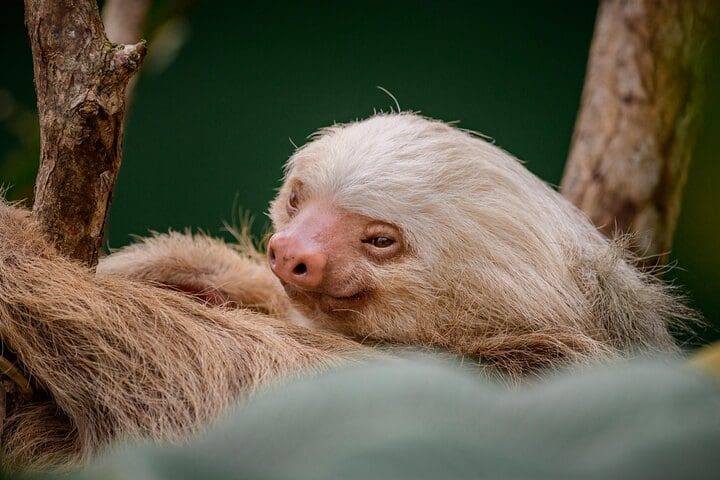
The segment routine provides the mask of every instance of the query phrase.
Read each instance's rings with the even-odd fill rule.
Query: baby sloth
[[[377,115],[366,120],[322,129],[288,160],[284,184],[269,209],[275,232],[267,246],[267,260],[280,285],[260,262],[258,252],[234,248],[205,237],[174,234],[155,237],[116,253],[103,261],[97,272],[151,280],[195,295],[207,302],[253,308],[306,325],[334,331],[361,342],[440,349],[471,357],[515,379],[556,364],[647,352],[671,352],[677,349],[667,327],[693,314],[660,282],[630,265],[621,246],[604,238],[580,211],[530,172],[508,153],[467,131],[411,113]]]

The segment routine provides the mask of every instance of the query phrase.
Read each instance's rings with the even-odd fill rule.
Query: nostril
[[[293,274],[300,276],[300,275],[304,275],[307,271],[307,266],[303,263],[298,263],[293,270]]]

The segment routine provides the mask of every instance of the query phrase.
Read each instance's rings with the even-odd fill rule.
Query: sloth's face
[[[309,198],[300,182],[290,182],[275,202],[285,207],[275,220],[276,232],[271,238],[268,245],[268,261],[272,270],[280,280],[292,301],[307,309],[321,312],[331,317],[339,317],[343,311],[360,311],[384,287],[378,273],[389,265],[400,261],[408,251],[402,233],[396,226],[335,207],[329,199]]]

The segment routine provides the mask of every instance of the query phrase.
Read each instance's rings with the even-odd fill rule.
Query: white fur
[[[630,266],[622,249],[602,236],[579,210],[529,171],[513,156],[470,132],[411,113],[377,115],[364,121],[323,129],[293,155],[286,167],[286,182],[270,210],[276,229],[282,229],[289,220],[283,208],[291,185],[301,181],[308,196],[325,199],[344,209],[394,224],[403,231],[413,255],[401,264],[388,266],[366,265],[382,287],[383,300],[375,310],[370,308],[340,322],[335,318],[326,318],[323,324],[353,335],[386,341],[440,345],[464,343],[453,331],[470,338],[506,336],[518,332],[552,332],[560,329],[598,343],[595,352],[607,347],[624,351],[675,349],[673,340],[667,331],[667,323],[693,315],[653,278]],[[478,350],[459,348],[460,352],[483,355],[481,345]]]

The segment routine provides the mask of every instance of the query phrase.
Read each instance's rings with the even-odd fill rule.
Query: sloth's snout
[[[317,289],[323,282],[324,272],[327,261],[326,256],[315,246],[293,235],[281,233],[276,233],[271,238],[268,244],[268,260],[271,270],[280,280],[305,290]]]

